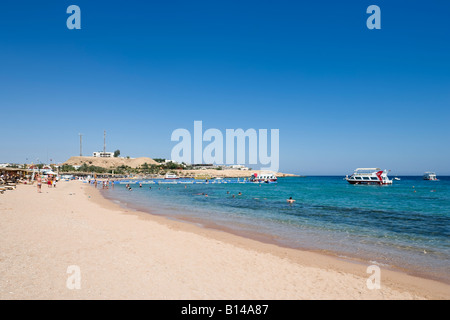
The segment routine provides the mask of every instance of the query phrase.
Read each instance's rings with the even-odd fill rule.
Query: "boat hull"
[[[277,183],[277,179],[251,179],[250,182],[259,183]]]
[[[384,182],[376,181],[361,181],[351,180],[347,179],[347,180],[350,184],[359,185],[391,185],[392,183],[392,181],[383,183]]]

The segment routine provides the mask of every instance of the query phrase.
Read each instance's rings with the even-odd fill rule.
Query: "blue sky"
[[[395,174],[419,174],[431,170],[441,175],[450,175],[450,27],[448,20],[450,5],[448,1],[238,1],[56,1],[3,1],[0,7],[0,109],[2,117],[2,138],[0,144],[0,162],[63,161],[79,153],[79,132],[83,133],[83,154],[88,155],[103,148],[103,130],[107,130],[107,150],[120,149],[123,156],[169,157],[175,143],[170,141],[171,132],[179,127],[193,130],[194,120],[202,120],[204,129],[280,129],[280,171],[307,174],[347,174],[357,167],[379,167],[389,169]],[[75,4],[81,8],[82,30],[67,30],[67,6]],[[373,3],[381,8],[381,30],[368,30],[366,8]]]

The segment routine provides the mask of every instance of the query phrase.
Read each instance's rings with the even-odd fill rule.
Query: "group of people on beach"
[[[5,174],[1,174],[0,176],[0,180],[1,182],[5,182],[7,181],[11,183],[17,183],[22,179],[16,175],[11,174],[7,173]]]
[[[40,174],[38,174],[36,178],[37,186],[37,191],[38,193],[42,193],[42,184],[45,183],[47,184],[48,188],[56,188],[57,178],[56,176],[50,175],[45,179],[44,180]]]
[[[109,189],[110,187],[114,188],[114,181],[110,181],[109,179],[105,180],[99,181],[97,179],[89,180],[88,181],[89,184],[93,184],[95,188],[97,188],[100,181],[100,183],[102,187],[102,189]]]
[[[23,183],[27,183],[28,182],[23,180],[18,176],[13,174],[5,173],[7,174],[1,173],[0,178],[0,194],[4,194],[3,193],[8,190],[13,190],[15,189],[17,184],[21,182]]]

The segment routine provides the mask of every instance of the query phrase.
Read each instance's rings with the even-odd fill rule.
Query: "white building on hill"
[[[114,157],[114,153],[112,152],[94,152],[93,155],[93,157],[108,158],[112,158]]]

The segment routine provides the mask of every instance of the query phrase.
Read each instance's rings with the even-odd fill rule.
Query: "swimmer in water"
[[[241,196],[242,194],[242,192],[240,192],[239,191],[238,196]]]
[[[288,200],[287,198],[287,201],[289,204],[293,204],[296,200],[292,199],[292,198],[291,196]]]

